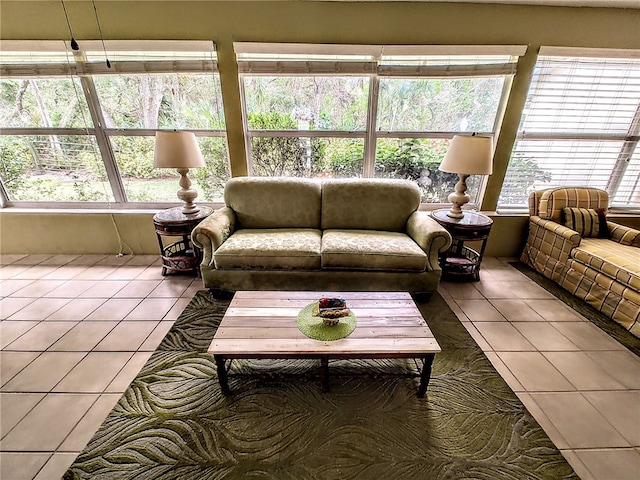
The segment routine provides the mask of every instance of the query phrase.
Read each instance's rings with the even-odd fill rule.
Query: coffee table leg
[[[216,362],[217,370],[218,377],[222,393],[226,395],[230,393],[230,390],[228,384],[228,380],[224,357],[221,355],[213,355]]]
[[[329,377],[328,360],[328,356],[321,356],[321,365],[320,376],[322,391],[324,393],[328,392],[329,388]]]
[[[427,387],[430,379],[433,361],[436,354],[428,354],[423,360],[423,366],[422,371],[420,377],[421,379],[418,391],[418,397],[423,398],[427,390]]]

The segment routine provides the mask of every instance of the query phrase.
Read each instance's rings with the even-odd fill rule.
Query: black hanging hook
[[[74,51],[78,51],[79,50],[79,46],[77,42],[73,36],[72,30],[70,24],[69,18],[66,9],[66,7],[63,0],[61,0],[61,2],[65,17],[68,27],[70,36],[71,38],[70,43],[71,47]]]
[[[94,0],[92,0],[92,3],[100,37],[102,44],[106,62],[107,68],[111,69],[111,64],[108,58],[102,32],[101,27],[98,16],[96,5]]]

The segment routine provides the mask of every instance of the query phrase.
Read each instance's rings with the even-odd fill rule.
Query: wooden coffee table
[[[221,390],[225,394],[229,394],[228,372],[234,359],[319,359],[322,390],[328,392],[329,368],[329,359],[346,359],[408,358],[422,360],[418,396],[423,397],[427,389],[434,357],[441,349],[410,295],[405,292],[312,292],[240,291],[235,294],[207,351],[215,357]],[[299,331],[296,321],[298,314],[303,307],[324,296],[344,298],[357,318],[357,328],[346,338],[333,341],[320,341],[309,338]]]

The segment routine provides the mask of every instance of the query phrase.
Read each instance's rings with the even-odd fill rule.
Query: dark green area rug
[[[318,365],[310,361],[239,361],[236,370],[259,370],[262,375],[230,377],[231,396],[221,395],[214,360],[205,352],[229,302],[211,299],[207,292],[198,292],[95,435],[65,475],[64,479],[251,479],[429,479],[554,479],[578,479],[569,464],[500,376],[440,296],[436,294],[427,302],[418,305],[443,349],[434,361],[432,378],[425,399],[416,397],[418,379],[392,375],[416,367],[407,361],[346,361],[331,363],[330,392],[322,394],[315,374]]]
[[[640,339],[631,333],[619,324],[608,317],[587,303],[576,297],[554,282],[527,265],[521,262],[512,262],[511,265],[524,274],[557,298],[562,301],[602,330],[627,348],[636,355],[640,357]]]

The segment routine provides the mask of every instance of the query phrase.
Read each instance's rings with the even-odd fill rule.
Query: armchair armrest
[[[530,227],[540,229],[544,232],[548,232],[554,236],[561,237],[563,241],[567,243],[569,250],[580,245],[581,237],[579,233],[550,219],[543,219],[534,215],[530,219]]]
[[[555,279],[559,274],[558,269],[567,264],[572,250],[580,244],[581,238],[579,233],[549,219],[543,219],[538,216],[530,216],[529,232],[526,244],[521,256],[521,260],[549,278]]]
[[[640,247],[640,230],[634,229],[634,228],[619,224],[608,221],[607,223],[610,239],[620,244],[629,246]]]
[[[448,231],[432,218],[428,212],[422,211],[416,211],[412,213],[407,222],[406,229],[407,233],[422,249],[427,254],[428,266],[431,270],[440,270],[438,258],[440,252],[446,251],[452,243],[452,238]]]
[[[230,207],[223,207],[212,214],[195,227],[191,235],[193,243],[201,249],[203,253],[203,265],[213,266],[213,254],[231,234],[235,231],[236,219],[236,214]]]

